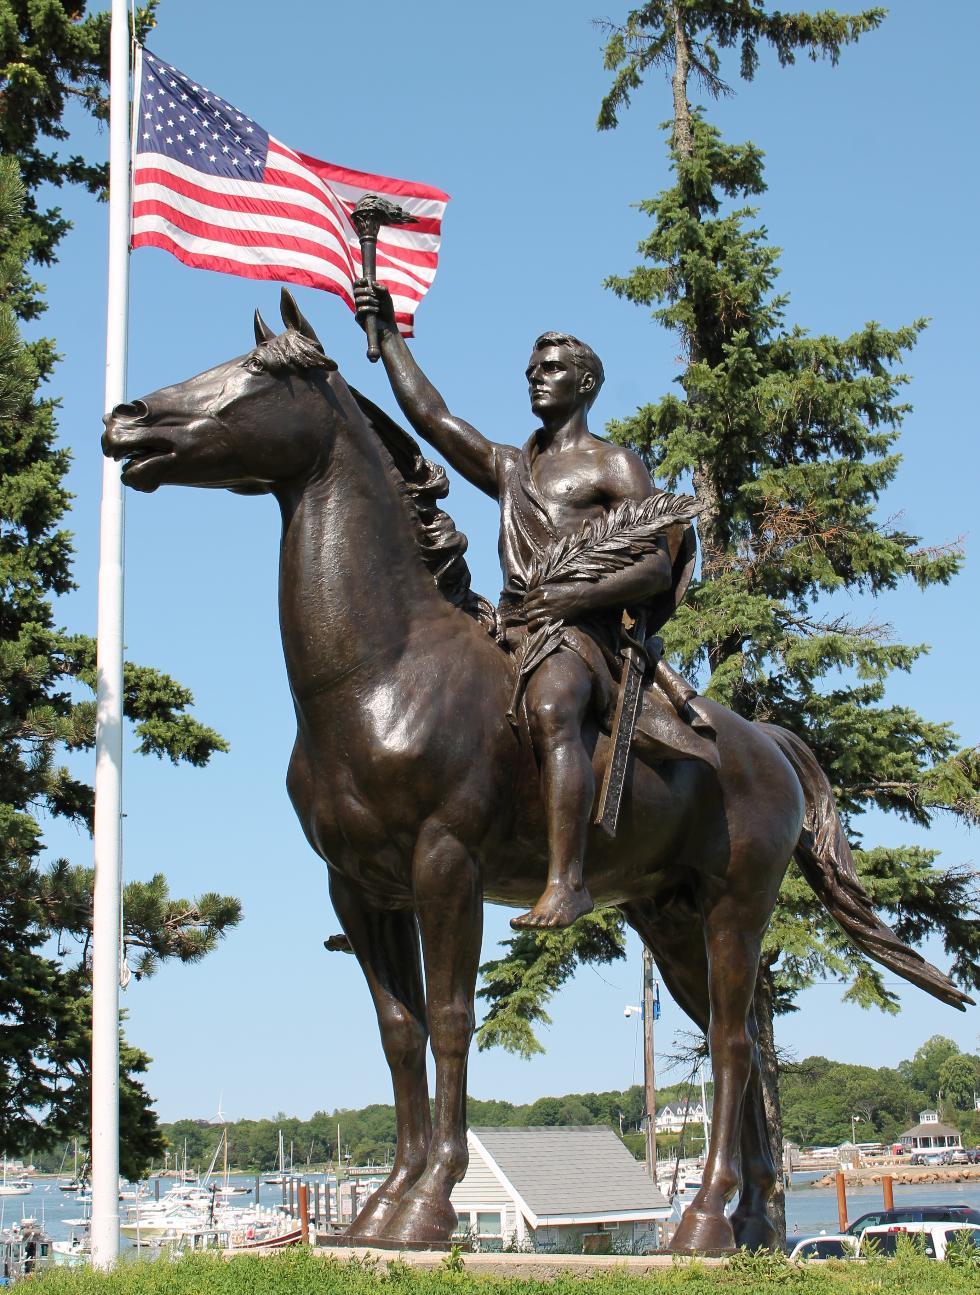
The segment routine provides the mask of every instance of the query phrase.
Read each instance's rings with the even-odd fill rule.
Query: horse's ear
[[[281,315],[284,324],[315,343],[322,348],[320,341],[313,327],[300,311],[292,295],[287,288],[283,287],[281,294]]]
[[[254,315],[254,326],[255,340],[257,345],[261,345],[271,340],[275,335],[273,331],[265,322],[262,318],[257,308]]]

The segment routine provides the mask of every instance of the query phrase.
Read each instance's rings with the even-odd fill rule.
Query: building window
[[[500,1212],[485,1212],[481,1211],[476,1213],[476,1231],[478,1235],[500,1237],[502,1229]]]

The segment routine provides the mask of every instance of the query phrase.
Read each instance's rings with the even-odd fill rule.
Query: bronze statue
[[[495,638],[493,610],[470,591],[461,538],[437,502],[446,492],[445,474],[425,461],[413,439],[345,382],[285,290],[282,333],[274,336],[257,315],[254,349],[190,380],[117,407],[107,419],[104,452],[123,462],[123,481],[142,492],[178,483],[274,495],[283,514],[279,613],[298,732],[287,780],[290,794],[309,842],[328,863],[332,901],[371,990],[394,1089],[399,1144],[392,1171],[349,1228],[351,1242],[446,1242],[456,1225],[449,1194],[466,1169],[466,1064],[472,1033],[484,898],[513,906],[534,904],[548,864],[548,833],[533,744],[506,716],[515,692],[517,661]],[[828,910],[866,953],[947,1003],[960,1007],[972,1001],[879,921],[858,879],[827,780],[802,740],[774,726],[753,724],[702,698],[698,709],[715,734],[679,759],[693,734],[654,677],[643,693],[615,838],[596,828],[588,836],[589,890],[595,905],[617,905],[651,949],[670,992],[709,1038],[716,1084],[713,1129],[702,1186],[672,1241],[679,1252],[777,1245],[765,1206],[776,1180],[763,1109],[752,1006],[761,940],[791,855]],[[582,726],[594,776],[606,767],[610,738],[589,715]],[[435,1111],[431,1120],[424,1058],[430,1040],[436,1068]],[[565,370],[541,389],[577,381]],[[730,1220],[723,1209],[737,1189],[741,1196]]]
[[[388,290],[364,277],[354,285],[358,320],[372,332],[399,405],[417,433],[434,446],[466,479],[500,503],[499,554],[505,583],[498,607],[505,644],[519,653],[518,685],[509,716],[516,723],[521,699],[538,767],[549,847],[546,887],[533,909],[511,921],[513,928],[565,928],[594,907],[584,879],[589,822],[596,791],[591,752],[584,733],[586,719],[609,708],[610,673],[601,649],[616,653],[625,607],[643,616],[644,628],[657,630],[683,595],[693,567],[693,537],[675,563],[665,532],[654,535],[645,553],[592,579],[531,582],[561,540],[581,532],[584,523],[598,519],[627,503],[640,504],[658,494],[642,461],[631,451],[595,437],[588,431],[588,411],[605,379],[599,356],[578,339],[554,331],[535,340],[526,373],[532,411],[542,422],[522,449],[486,440],[472,425],[453,414],[422,371],[396,327],[394,308]],[[656,622],[647,626],[647,604]]]

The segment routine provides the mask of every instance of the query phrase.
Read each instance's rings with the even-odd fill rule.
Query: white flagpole
[[[104,459],[98,597],[97,700],[94,847],[95,877],[92,954],[93,962],[91,1158],[92,1166],[91,1255],[96,1268],[109,1269],[119,1254],[119,1003],[121,904],[123,681],[123,492],[119,463]],[[130,124],[129,79],[130,26],[127,0],[112,0],[110,51],[110,150],[108,295],[105,394],[105,411],[124,401],[126,380],[130,203]]]

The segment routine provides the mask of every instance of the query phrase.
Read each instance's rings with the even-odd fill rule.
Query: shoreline
[[[894,1185],[907,1185],[966,1182],[980,1183],[980,1166],[869,1166],[842,1170],[846,1186],[866,1186],[879,1185],[884,1177],[890,1177]],[[834,1187],[836,1180],[836,1171],[824,1175],[809,1185],[815,1187]]]

